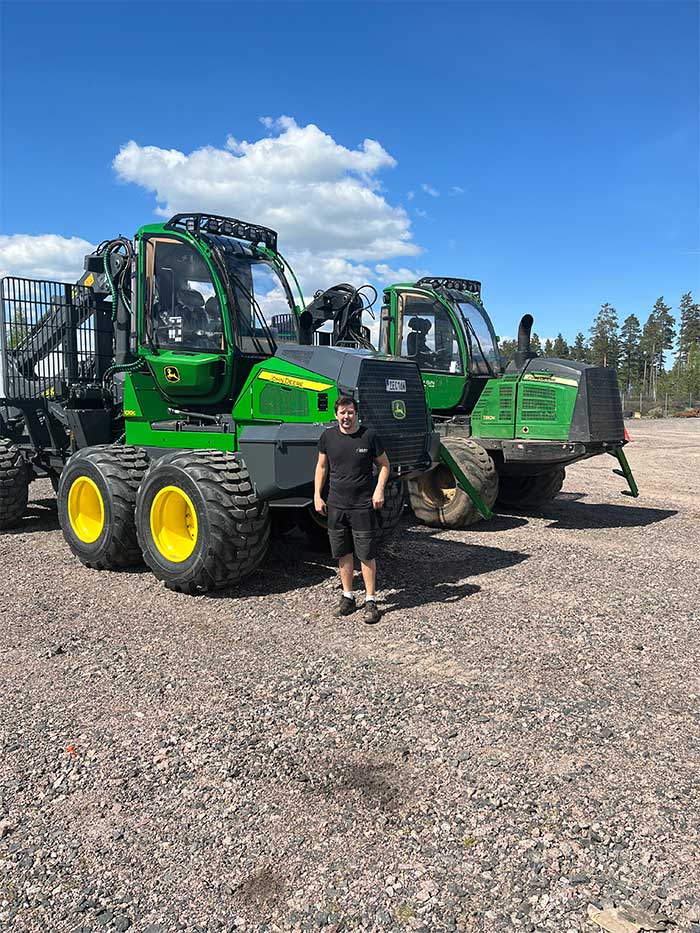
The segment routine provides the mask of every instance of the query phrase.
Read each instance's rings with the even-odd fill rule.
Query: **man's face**
[[[339,407],[336,413],[336,418],[343,431],[351,433],[356,429],[358,421],[356,409],[351,405],[344,405]]]

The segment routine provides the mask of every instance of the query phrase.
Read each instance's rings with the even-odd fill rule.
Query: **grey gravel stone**
[[[700,426],[662,422],[634,426],[629,454],[643,493],[637,501],[620,498],[620,483],[600,457],[569,469],[563,495],[536,517],[505,515],[463,531],[438,532],[406,522],[379,560],[386,613],[376,631],[332,618],[338,588],[331,561],[309,551],[296,531],[274,543],[265,569],[233,591],[196,599],[167,591],[147,573],[94,573],[72,559],[53,518],[0,534],[0,621],[3,633],[0,748],[0,877],[0,926],[12,933],[80,930],[196,931],[390,930],[579,931],[586,928],[586,905],[634,907],[672,920],[679,932],[700,924],[697,914],[700,770],[700,698],[697,694],[700,536],[695,472]],[[51,495],[46,483],[32,486],[33,501]],[[67,649],[47,662],[47,653],[59,644]],[[668,470],[671,447],[678,467]]]

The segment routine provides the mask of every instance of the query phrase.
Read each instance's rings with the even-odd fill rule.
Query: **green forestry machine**
[[[85,270],[77,285],[12,277],[2,279],[0,330],[0,529],[18,523],[26,509],[30,481],[48,477],[56,490],[60,525],[69,547],[86,566],[118,570],[144,561],[168,587],[185,592],[206,591],[234,584],[259,567],[267,551],[272,515],[283,528],[293,523],[319,528],[311,502],[317,440],[334,417],[334,402],[341,393],[358,401],[361,420],[379,430],[390,457],[393,479],[387,491],[383,528],[386,534],[397,524],[403,503],[402,481],[432,467],[439,451],[417,363],[348,346],[358,321],[341,307],[307,313],[294,274],[278,251],[275,231],[220,215],[176,214],[168,222],[141,227],[134,237],[104,241],[85,260]],[[337,346],[319,346],[314,331],[332,320]],[[279,313],[268,322],[261,306],[276,300]],[[297,306],[290,279],[302,303]]]
[[[603,453],[614,455],[629,486],[628,495],[639,495],[622,447],[628,439],[623,422],[616,371],[571,360],[538,357],[529,349],[533,317],[527,314],[520,321],[516,357],[505,366],[501,358],[495,331],[481,301],[481,282],[451,277],[425,277],[416,282],[393,285],[384,290],[380,326],[380,350],[418,363],[436,426],[441,436],[441,460],[426,473],[410,478],[407,484],[413,511],[420,520],[436,527],[461,527],[472,523],[494,506],[524,510],[538,509],[556,496],[563,484],[566,465]],[[461,471],[469,482],[455,481]]]

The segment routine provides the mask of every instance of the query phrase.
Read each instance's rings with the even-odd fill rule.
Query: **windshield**
[[[466,330],[471,350],[472,372],[477,375],[494,375],[502,370],[502,366],[495,336],[483,310],[478,305],[461,298],[455,302],[459,308],[466,325]]]
[[[290,289],[286,280],[269,260],[256,258],[250,255],[236,255],[226,254],[225,261],[235,302],[236,324],[238,343],[243,352],[268,355],[274,352],[275,344],[279,342],[297,342],[296,314]]]

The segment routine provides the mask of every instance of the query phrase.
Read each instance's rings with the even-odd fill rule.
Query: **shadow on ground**
[[[56,498],[46,498],[31,501],[24,516],[18,524],[14,527],[0,532],[0,536],[10,536],[20,534],[30,534],[36,532],[56,531],[60,529],[56,508]]]
[[[677,510],[642,507],[568,501],[559,505],[555,502],[540,513],[543,518],[552,520],[549,528],[579,529],[643,527],[663,521],[677,514]]]
[[[400,528],[395,539],[384,546],[379,559],[380,587],[385,590],[393,590],[390,601],[383,605],[384,612],[411,608],[435,602],[453,602],[478,592],[481,588],[472,581],[478,576],[521,563],[530,556],[526,553],[435,537],[439,532],[430,528],[413,529],[405,526]],[[235,588],[208,594],[207,598],[251,597],[290,592],[336,578],[337,564],[329,555],[310,550],[303,536],[294,532],[274,540],[264,565],[255,575]],[[315,604],[310,596],[310,609]]]

